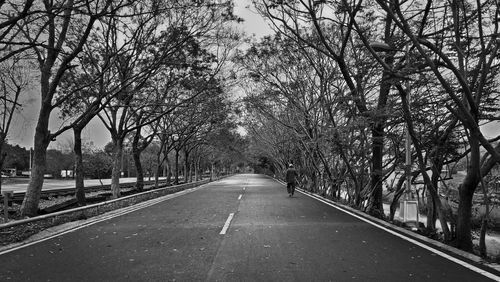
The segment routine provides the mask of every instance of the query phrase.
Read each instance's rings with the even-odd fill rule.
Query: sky
[[[37,85],[27,91],[27,95],[24,95],[24,99],[20,101],[23,107],[15,116],[13,123],[9,130],[8,143],[27,148],[33,147],[35,128],[40,105],[39,90]],[[251,0],[235,0],[235,8],[234,13],[245,20],[239,27],[243,31],[249,35],[254,35],[258,38],[271,33],[270,29],[261,16],[256,13],[252,5]],[[99,119],[95,117],[82,133],[82,138],[86,141],[92,141],[95,147],[100,148],[104,147],[111,139],[110,134]],[[73,141],[72,131],[70,130],[58,137],[55,142],[51,143],[50,148],[65,149],[72,146]],[[52,112],[49,129],[54,132],[61,126],[61,122],[58,117],[59,116],[57,110]]]

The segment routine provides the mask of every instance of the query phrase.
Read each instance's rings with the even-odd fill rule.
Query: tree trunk
[[[371,162],[372,166],[371,175],[371,185],[372,191],[368,213],[379,218],[384,218],[383,201],[383,187],[382,183],[383,177],[383,166],[384,144],[384,131],[386,120],[385,116],[375,116],[371,130],[372,136],[372,157]],[[382,76],[382,82],[380,87],[377,108],[378,114],[381,115],[385,114],[385,109],[387,102],[387,98],[390,92],[391,84],[389,81],[390,73],[384,69]],[[394,60],[393,56],[386,56],[385,61],[388,65],[392,65]]]
[[[372,134],[372,163],[371,180],[371,184],[372,192],[370,200],[370,205],[368,213],[378,218],[382,218],[384,214],[383,209],[383,204],[382,200],[383,192],[382,188],[383,166],[383,142],[384,138],[383,129],[383,124],[373,125]]]
[[[165,163],[167,171],[166,172],[166,179],[167,185],[170,185],[171,183],[172,172],[171,171],[171,166],[169,158],[167,156]]]
[[[396,185],[396,191],[393,197],[390,207],[389,217],[389,221],[393,221],[394,219],[395,213],[397,208],[398,208],[400,197],[404,194],[406,186],[403,186],[405,179],[404,175],[398,179],[398,183]]]
[[[137,149],[139,148],[133,148],[133,156],[134,164],[136,168],[136,175],[137,173],[136,180],[137,178],[136,186],[136,190],[140,192],[143,191],[144,185],[144,175],[142,166],[140,158],[140,150]]]
[[[158,188],[159,182],[159,178],[162,171],[162,165],[164,161],[163,156],[162,158],[162,153],[160,152],[157,157],[157,162],[155,177],[155,183],[154,185],[156,190]],[[165,175],[165,172],[163,172],[163,175]],[[163,169],[164,171],[164,166]]]
[[[483,215],[480,233],[479,242],[479,251],[481,256],[483,257],[487,257],[486,236],[487,229],[490,216],[490,207],[489,200],[488,189],[485,184],[483,178],[482,180],[482,175],[480,175],[481,179],[481,181],[480,182],[483,194],[483,202],[485,210]]]
[[[431,153],[432,173],[431,182],[433,186],[437,191],[439,186],[439,181],[443,167],[444,155],[440,149],[446,144],[445,140],[447,140],[449,135],[445,133],[439,140]],[[434,232],[436,229],[435,224],[438,212],[437,209],[438,209],[437,200],[441,200],[433,198],[433,194],[428,191],[427,196],[427,224],[426,229],[430,232]],[[448,132],[454,127],[454,123],[445,131]],[[439,197],[439,195],[436,196]]]
[[[373,119],[373,124],[371,125],[372,141],[372,157],[371,161],[372,165],[371,176],[371,185],[372,191],[368,213],[379,218],[384,218],[383,201],[383,188],[382,184],[383,174],[384,137],[384,131],[386,120],[385,114],[387,102],[391,87],[391,75],[390,71],[384,69],[381,79],[381,83],[379,91],[379,95],[377,103],[377,112]],[[392,18],[388,15],[385,19],[385,27],[384,32],[386,40],[390,40],[392,27]],[[388,66],[392,66],[394,62],[394,52],[390,52],[385,55],[384,61]]]
[[[472,228],[472,223],[471,218],[472,214],[473,196],[478,184],[480,180],[479,170],[480,160],[480,148],[478,140],[474,138],[469,138],[470,147],[471,149],[470,156],[470,160],[466,176],[459,188],[459,200],[457,220],[457,247],[463,250],[471,252],[473,248],[471,232]]]
[[[176,149],[175,152],[175,156],[174,179],[174,184],[179,184],[179,150]]]
[[[427,201],[427,216],[426,227],[427,231],[431,233],[436,231],[436,221],[437,217],[436,208],[436,204],[430,192],[427,189],[426,193]]]
[[[46,151],[50,141],[50,134],[48,127],[50,112],[49,107],[42,106],[39,116],[36,128],[34,140],[34,148],[32,168],[29,184],[21,207],[21,212],[22,216],[33,216],[37,215],[39,202],[44,180],[44,175],[46,167]]]
[[[162,167],[161,169],[161,165],[158,165],[156,168],[155,178],[155,182],[154,183],[155,189],[157,189],[159,184],[159,177],[161,173]]]
[[[185,159],[184,160],[184,182],[187,183],[189,182],[189,177],[188,173],[189,167],[189,153],[187,149],[184,152]]]
[[[432,184],[429,178],[428,177],[427,173],[422,173],[422,174],[426,182],[431,184],[432,187],[428,187],[428,191],[431,195],[432,198],[435,204],[436,208],[437,215],[440,221],[445,239],[448,242],[451,238],[451,234],[448,226],[448,222],[445,215],[443,211],[443,206],[439,197],[439,195],[436,187],[432,186]]]
[[[197,181],[201,180],[200,173],[200,161],[201,157],[198,157],[196,162],[195,169],[195,181]]]
[[[215,174],[214,167],[214,163],[211,163],[210,174],[210,181],[213,181],[214,179],[214,172]]]
[[[193,182],[194,173],[194,169],[193,165],[194,161],[193,160],[190,164],[189,175],[189,182]]]
[[[123,141],[124,140],[121,139],[117,140],[113,140],[113,146],[114,144],[113,153],[113,158],[112,179],[111,184],[112,198],[115,199],[120,197],[121,195],[120,187],[121,167],[122,158],[123,150]]]
[[[0,133],[0,171],[3,169],[4,163],[6,157],[6,153],[3,150],[5,142],[5,136]],[[0,178],[0,194],[2,191],[2,182]]]
[[[429,190],[427,190],[427,217],[426,228],[428,232],[434,232],[436,229],[435,224],[437,216],[437,208],[436,201]],[[437,159],[432,161],[433,165],[431,166],[433,167],[431,181],[434,188],[438,189],[438,185],[440,176],[442,169],[442,164]]]
[[[479,246],[479,250],[481,257],[487,257],[487,249],[485,239],[487,230],[488,222],[488,216],[485,214],[483,217],[480,232]]]
[[[144,178],[143,169],[140,158],[141,153],[141,149],[139,147],[139,143],[141,135],[141,127],[139,127],[136,131],[133,138],[132,145],[132,152],[134,163],[136,170],[136,190],[140,192],[142,192],[144,187]]]
[[[75,164],[75,195],[79,206],[83,206],[86,205],[85,193],[84,180],[83,159],[82,148],[82,141],[81,136],[82,128],[75,127],[73,128],[74,134],[74,142]]]
[[[472,228],[471,218],[472,214],[472,206],[473,194],[467,187],[473,186],[471,178],[467,180],[464,180],[464,182],[459,188],[459,195],[460,195],[458,208],[457,215],[457,247],[460,249],[471,252],[473,248],[471,232]],[[466,177],[467,179],[472,177]]]

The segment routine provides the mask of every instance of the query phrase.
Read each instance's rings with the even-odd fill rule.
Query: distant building
[[[72,178],[74,177],[74,173],[73,170],[61,170],[61,177],[66,178]]]

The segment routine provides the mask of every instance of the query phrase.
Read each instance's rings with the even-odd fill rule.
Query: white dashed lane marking
[[[220,233],[220,235],[222,235],[226,234],[227,230],[229,227],[231,221],[234,216],[234,213],[230,213],[227,219],[223,228]]]

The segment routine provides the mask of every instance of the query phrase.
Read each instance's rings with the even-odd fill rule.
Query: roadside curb
[[[375,224],[401,234],[421,243],[429,245],[439,250],[452,254],[462,260],[471,262],[493,271],[498,275],[500,275],[500,265],[498,264],[490,263],[478,256],[458,249],[435,240],[429,238],[393,224],[369,215],[361,211],[345,205],[336,202],[318,195],[319,194],[312,193],[300,188],[295,188],[300,192],[318,200],[329,204],[345,212],[353,214],[368,221],[372,222]],[[278,179],[272,178],[282,185],[286,185],[286,183]]]

